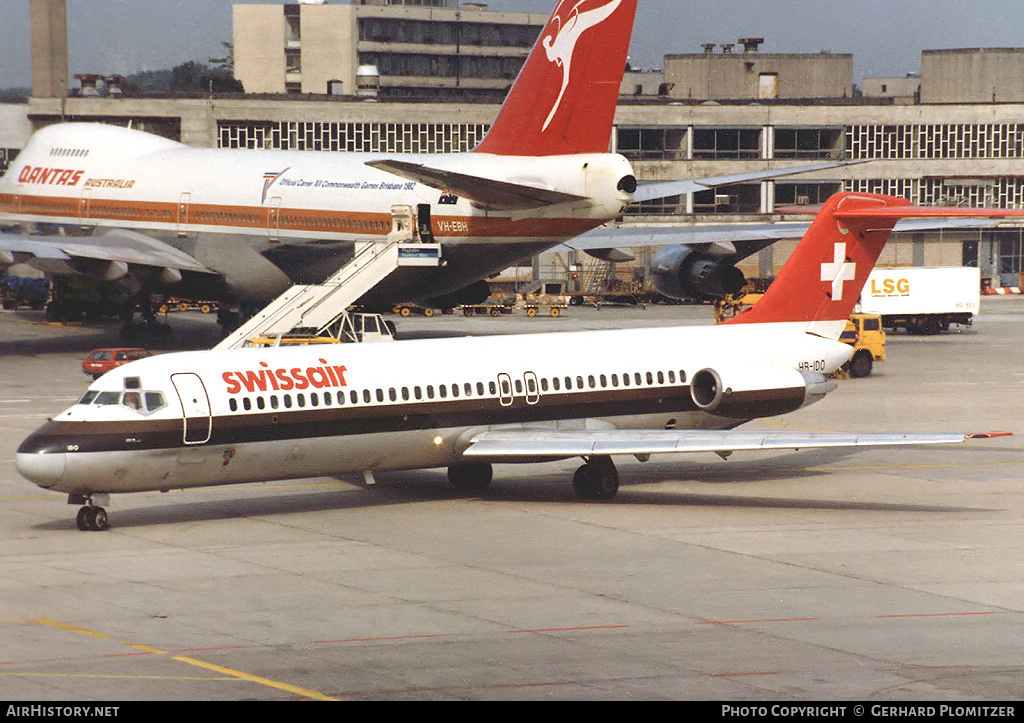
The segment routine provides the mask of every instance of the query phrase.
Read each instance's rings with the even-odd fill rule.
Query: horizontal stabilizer
[[[692,430],[642,430],[628,429],[568,431],[524,428],[489,430],[474,436],[464,456],[510,460],[516,458],[561,458],[565,457],[620,454],[641,455],[664,453],[728,453],[737,451],[919,445],[959,443],[975,436],[956,433],[902,434],[894,433],[762,432],[723,430],[696,431]]]
[[[1024,210],[1006,209],[918,207],[903,198],[867,193],[847,192],[835,194],[826,201],[772,284],[756,304],[722,323],[736,324],[787,322],[809,322],[807,332],[835,340],[844,327],[883,248],[898,221],[902,219],[996,218],[1024,216]]]
[[[692,179],[660,182],[641,185],[633,195],[633,201],[637,202],[696,192],[705,191],[712,188],[735,184],[769,179],[836,168],[863,162],[864,161],[835,161],[809,165],[741,173]]]
[[[367,161],[369,166],[400,176],[466,199],[483,208],[490,210],[524,210],[562,203],[587,200],[586,197],[530,186],[502,181],[429,167],[422,164],[396,160]]]

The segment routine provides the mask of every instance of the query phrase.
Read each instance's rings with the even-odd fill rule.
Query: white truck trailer
[[[893,330],[903,328],[913,334],[933,334],[948,330],[951,324],[969,326],[980,309],[981,282],[979,269],[968,267],[876,267],[871,273],[861,295],[859,312],[881,315],[883,327]]]

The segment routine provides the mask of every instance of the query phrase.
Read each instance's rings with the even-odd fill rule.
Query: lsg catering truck
[[[881,315],[883,327],[891,329],[905,328],[910,334],[934,334],[948,330],[951,324],[969,326],[980,309],[981,282],[979,269],[968,267],[876,267],[871,273],[861,295],[859,312]]]

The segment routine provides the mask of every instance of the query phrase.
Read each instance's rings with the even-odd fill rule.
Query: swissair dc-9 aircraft
[[[916,208],[895,197],[840,193],[825,204],[769,290],[753,308],[718,326],[576,332],[298,347],[254,348],[173,353],[132,362],[102,375],[76,404],[43,425],[20,445],[15,458],[18,471],[41,487],[69,494],[69,503],[84,504],[77,517],[80,529],[106,529],[108,494],[359,473],[369,482],[375,470],[447,467],[450,481],[459,490],[483,490],[491,481],[493,464],[579,457],[585,460],[571,483],[585,500],[614,497],[619,483],[612,456],[691,452],[730,453],[739,450],[959,442],[969,435],[765,433],[734,430],[748,420],[786,413],[821,399],[835,385],[826,377],[850,358],[851,347],[837,341],[872,267],[898,218],[913,216],[1022,215],[1024,211]]]
[[[351,258],[355,242],[387,238],[394,207],[414,208],[420,239],[440,243],[443,265],[381,283],[360,300],[366,305],[411,302],[442,308],[485,300],[488,276],[620,216],[633,199],[638,183],[626,158],[607,152],[637,0],[559,0],[484,140],[470,153],[401,155],[329,152],[194,148],[140,131],[106,125],[74,123],[53,125],[36,133],[0,181],[0,224],[50,224],[65,229],[60,235],[0,234],[0,265],[23,261],[49,273],[82,275],[128,287],[139,301],[156,289],[192,298],[217,299],[258,308],[294,284],[321,283]],[[731,267],[707,273],[716,260],[686,253],[683,285],[720,283],[718,276],[738,273]],[[699,188],[835,165],[824,165],[702,179]],[[644,187],[641,198],[653,198],[695,190],[689,181]]]

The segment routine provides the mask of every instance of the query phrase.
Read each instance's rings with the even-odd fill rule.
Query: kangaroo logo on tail
[[[518,156],[544,156],[607,152],[617,100],[626,64],[637,0],[559,0],[525,62],[491,128],[475,150],[482,153]]]
[[[570,10],[564,24],[559,16],[560,2],[551,18],[551,24],[558,23],[559,27],[555,34],[544,37],[542,41],[548,60],[560,68],[562,72],[562,81],[559,93],[541,129],[546,130],[558,108],[569,82],[573,54],[580,36],[587,30],[606,20],[618,7],[622,0],[613,0],[605,5],[588,11],[579,12],[579,7],[587,0],[579,0]]]

